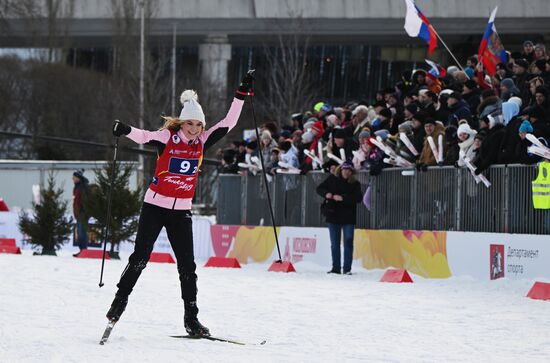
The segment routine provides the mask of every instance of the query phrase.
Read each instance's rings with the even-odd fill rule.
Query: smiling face
[[[466,141],[469,137],[469,134],[467,133],[460,133],[459,132],[458,137],[462,142]]]
[[[204,130],[203,128],[203,124],[198,120],[185,120],[181,126],[181,129],[187,139],[192,140],[193,140],[200,135],[200,133]]]

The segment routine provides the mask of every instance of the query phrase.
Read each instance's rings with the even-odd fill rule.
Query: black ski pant
[[[143,203],[135,243],[134,252],[130,255],[128,264],[123,272],[117,287],[119,288],[117,295],[122,296],[128,296],[132,291],[142,271],[146,266],[152,252],[154,244],[162,228],[166,228],[167,235],[176,258],[181,288],[182,298],[185,304],[185,315],[197,316],[198,310],[196,303],[197,285],[196,265],[194,261],[192,225],[191,211],[187,210],[173,210],[164,208],[147,203]]]

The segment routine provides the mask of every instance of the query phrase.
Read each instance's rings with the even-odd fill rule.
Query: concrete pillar
[[[201,73],[201,91],[199,95],[202,103],[206,102],[209,107],[205,112],[207,116],[217,117],[219,112],[223,114],[227,99],[228,62],[231,58],[231,44],[228,44],[228,39],[226,34],[213,34],[206,37],[204,43],[199,45],[199,58]]]

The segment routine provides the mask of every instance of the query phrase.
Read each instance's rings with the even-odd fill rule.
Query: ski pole
[[[259,159],[260,159],[263,177],[264,183],[266,190],[268,201],[271,218],[277,249],[279,258],[279,260],[274,262],[282,263],[282,259],[279,244],[275,223],[274,213],[273,211],[270,194],[266,173],[262,155],[262,143],[258,142],[259,147],[260,151],[260,155]],[[253,97],[250,98],[251,103],[253,119],[256,136],[258,141],[261,141],[256,120],[254,107],[253,102]]]
[[[101,288],[104,284],[102,281],[104,269],[105,259],[106,252],[107,240],[109,233],[109,229],[111,214],[111,210],[112,194],[114,178],[115,168],[117,157],[117,153],[118,147],[119,137],[116,137],[115,141],[114,152],[113,160],[111,168],[111,173],[109,177],[110,180],[108,196],[107,210],[106,225],[104,230],[103,241],[103,250],[101,270],[99,286]]]

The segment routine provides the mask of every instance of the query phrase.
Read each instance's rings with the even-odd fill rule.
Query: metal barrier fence
[[[357,175],[364,194],[370,186],[370,211],[361,202],[357,207],[357,228],[463,231],[550,234],[550,211],[533,209],[530,183],[536,176],[537,170],[535,166],[512,165],[491,167],[485,174],[493,185],[489,188],[476,183],[468,170],[449,167],[434,167],[425,172],[419,172],[397,168],[386,169],[378,176],[372,177],[362,172]],[[329,175],[318,172],[311,172],[306,175],[276,175],[269,184],[275,215],[275,221],[278,226],[304,226],[317,227],[326,225],[320,211],[321,198],[316,192],[316,187]],[[271,223],[265,187],[261,176],[250,176],[220,175],[218,192],[217,221],[221,224],[267,225]]]

